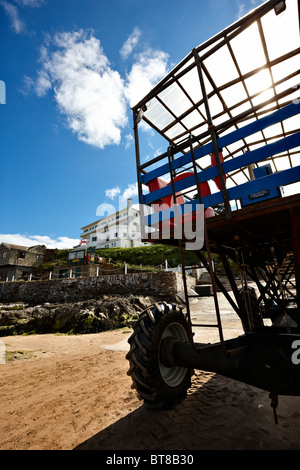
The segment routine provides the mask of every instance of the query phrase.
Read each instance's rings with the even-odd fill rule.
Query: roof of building
[[[31,249],[39,247],[40,248],[44,249],[41,245],[37,245],[31,246],[30,247],[13,244],[1,242],[0,246],[2,245],[9,249],[13,249],[21,251],[27,251]]]
[[[84,251],[86,250],[92,252],[92,251],[95,252],[94,248],[90,247],[87,247],[87,245],[78,245],[74,247],[72,248],[74,249],[70,249],[69,252],[69,253],[72,252]]]

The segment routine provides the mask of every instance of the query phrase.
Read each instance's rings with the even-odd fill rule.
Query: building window
[[[97,237],[92,237],[92,242],[93,242],[97,241]]]
[[[19,254],[19,256],[17,257],[24,259],[26,254],[24,251],[20,251]]]
[[[69,255],[68,259],[70,260],[81,259],[85,256],[85,250],[80,250],[82,251],[78,251],[70,252]]]
[[[7,255],[7,251],[3,251],[2,255],[2,259],[6,259]]]
[[[40,260],[40,256],[38,253],[36,256],[36,261],[39,261]]]

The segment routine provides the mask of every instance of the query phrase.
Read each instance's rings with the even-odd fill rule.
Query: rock
[[[100,312],[98,314],[97,312],[97,317],[100,317],[98,318],[104,320],[107,319],[106,315],[104,313]]]
[[[79,310],[77,305],[76,305],[69,304],[57,307],[54,311],[53,326],[54,330],[55,329],[58,331],[62,331],[62,330],[65,326],[76,314]]]
[[[58,332],[80,334],[93,333],[125,327],[130,327],[138,318],[141,312],[156,300],[151,297],[106,295],[98,299],[85,300],[78,302],[56,303],[46,303],[33,306],[26,306],[25,304],[23,308],[15,310],[13,306],[6,306],[1,305],[0,312],[0,336],[5,336],[15,334],[33,333],[38,334]]]

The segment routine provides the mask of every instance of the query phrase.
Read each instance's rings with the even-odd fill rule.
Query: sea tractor
[[[127,355],[132,386],[147,407],[168,410],[186,398],[194,369],[212,372],[259,388],[269,393],[275,417],[279,395],[300,396],[300,79],[299,0],[269,0],[221,32],[194,49],[143,98],[132,109],[133,114],[138,185],[143,241],[176,246],[181,252],[185,307],[164,300],[148,307],[140,316],[129,339],[130,349]],[[195,328],[205,330],[205,324],[200,321],[194,325],[190,305],[192,295],[188,287],[184,255],[186,250],[193,250],[199,262],[210,274],[218,343],[195,342]],[[219,297],[221,291],[241,321],[241,335],[225,340]],[[164,153],[148,160],[139,142],[144,126],[148,126],[165,141]],[[216,255],[221,264],[231,289],[225,286],[214,267],[213,259]]]

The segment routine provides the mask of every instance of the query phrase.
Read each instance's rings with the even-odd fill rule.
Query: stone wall
[[[183,292],[183,282],[181,273],[167,272],[157,272],[154,273],[119,274],[85,278],[53,280],[44,281],[10,282],[5,283],[2,291],[3,283],[0,283],[0,302],[21,302],[33,305],[36,305],[47,302],[53,303],[62,302],[75,302],[95,298],[105,294],[130,295],[128,294],[152,296],[163,298],[171,297]],[[188,278],[188,287],[192,287],[195,283],[193,278]]]

